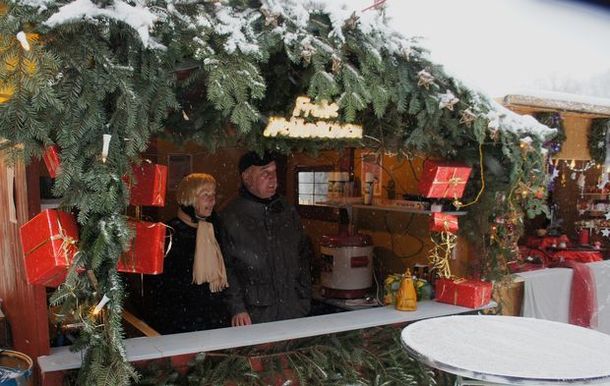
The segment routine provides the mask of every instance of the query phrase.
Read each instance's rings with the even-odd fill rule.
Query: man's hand
[[[248,313],[249,312],[242,312],[232,316],[231,323],[232,327],[250,325],[252,324],[252,322]]]

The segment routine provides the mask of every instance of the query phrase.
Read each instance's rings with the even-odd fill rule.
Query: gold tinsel
[[[431,239],[434,247],[430,251],[429,260],[432,270],[436,272],[437,277],[442,278],[451,278],[451,270],[449,261],[456,245],[457,235],[447,232],[441,232],[436,234],[432,234]]]

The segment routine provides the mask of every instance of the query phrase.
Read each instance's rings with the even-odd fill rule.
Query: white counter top
[[[431,301],[418,302],[418,311],[408,312],[397,311],[392,307],[381,307],[317,316],[231,328],[227,328],[161,336],[126,339],[125,345],[129,362],[147,360],[186,354],[219,350],[335,333],[386,325],[405,323],[423,319],[478,311],[474,309]],[[50,355],[38,357],[38,363],[43,373],[80,368],[82,352],[69,352],[69,347],[53,348]],[[493,302],[481,309],[496,306]]]

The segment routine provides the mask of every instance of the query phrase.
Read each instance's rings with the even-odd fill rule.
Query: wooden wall
[[[372,236],[376,247],[375,253],[385,272],[401,272],[417,263],[426,263],[431,244],[428,229],[429,216],[379,210],[355,209],[353,213],[357,221],[356,228],[361,232]],[[159,140],[151,157],[166,165],[169,154],[192,154],[192,172],[205,172],[214,175],[218,183],[217,191],[218,195],[216,209],[221,210],[236,195],[240,183],[237,165],[240,155],[248,149],[240,148],[223,148],[211,154],[198,146],[191,144],[180,146]],[[384,156],[382,162],[381,194],[375,200],[388,199],[388,182],[394,180],[396,200],[402,198],[402,194],[410,194],[417,195],[417,179],[421,173],[422,159],[414,160],[410,166],[408,162],[391,156]],[[318,154],[295,153],[287,156],[286,171],[278,173],[281,193],[292,203],[296,203],[295,168],[303,166],[330,166],[336,170],[345,165],[342,159],[348,150],[323,151]],[[318,255],[320,239],[323,235],[336,233],[338,229],[337,221],[332,221],[303,217],[303,223]],[[174,217],[176,212],[175,192],[169,189],[165,207],[158,210],[155,219],[164,221]],[[453,264],[456,274],[465,274],[469,256],[464,244],[461,240],[456,259]],[[361,181],[361,154],[368,150],[356,150],[354,156],[354,176],[357,181]]]

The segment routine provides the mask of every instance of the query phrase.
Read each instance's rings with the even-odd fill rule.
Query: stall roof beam
[[[601,98],[562,93],[537,91],[533,92],[509,94],[500,99],[500,103],[507,107],[527,113],[547,111],[556,111],[570,113],[589,118],[606,118],[610,117],[610,99]]]

